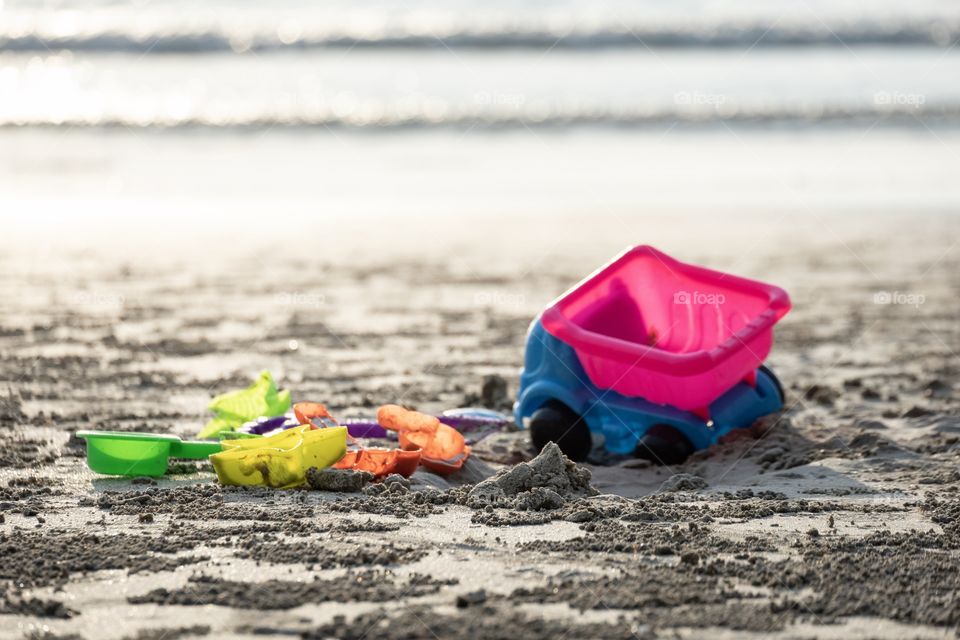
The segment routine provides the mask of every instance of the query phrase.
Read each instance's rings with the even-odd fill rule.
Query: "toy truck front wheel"
[[[572,460],[580,462],[586,459],[592,447],[592,440],[589,428],[583,417],[558,400],[549,400],[532,414],[530,418],[529,427],[532,444],[538,452],[549,442],[555,442],[566,456]]]

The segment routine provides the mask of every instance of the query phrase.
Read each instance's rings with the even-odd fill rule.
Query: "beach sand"
[[[793,214],[584,216],[562,219],[511,217],[357,219],[351,222],[240,219],[229,233],[144,223],[59,225],[41,242],[33,231],[11,232],[0,255],[3,308],[0,332],[0,638],[336,637],[347,638],[947,637],[960,625],[960,475],[958,471],[960,312],[960,218],[944,215]],[[208,467],[153,482],[98,477],[84,467],[84,446],[70,433],[89,428],[194,434],[206,419],[210,396],[245,384],[265,368],[296,398],[326,402],[338,417],[368,416],[381,403],[396,402],[434,411],[476,401],[484,376],[500,375],[515,392],[527,325],[549,301],[632,242],[650,243],[682,260],[776,283],[789,291],[795,309],[779,324],[770,363],[787,388],[787,409],[734,440],[670,469],[628,464],[591,468],[598,494],[547,512],[471,508],[429,491],[351,498],[313,491],[234,490],[217,486]],[[460,484],[530,456],[522,432],[502,434],[478,447]],[[420,471],[413,487],[446,485]]]

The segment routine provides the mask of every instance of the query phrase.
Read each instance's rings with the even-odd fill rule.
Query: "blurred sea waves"
[[[379,0],[370,3],[222,0],[198,4],[179,0],[120,2],[113,0],[0,0],[0,127],[252,128],[293,127],[351,128],[556,129],[591,126],[634,128],[725,123],[744,125],[859,126],[875,122],[896,127],[954,126],[960,119],[960,2],[874,2],[865,15],[862,3],[779,0],[767,2],[541,1]]]
[[[170,53],[192,54],[228,52],[238,53],[347,48],[407,48],[534,49],[667,48],[768,47],[839,47],[856,45],[949,47],[957,41],[960,27],[956,21],[928,20],[914,21],[908,24],[886,23],[843,25],[832,28],[825,24],[799,24],[791,26],[766,26],[762,24],[710,24],[649,26],[642,23],[631,25],[619,23],[584,28],[576,24],[518,25],[507,23],[478,28],[468,24],[456,25],[445,24],[434,29],[427,25],[398,25],[349,29],[306,28],[290,24],[256,25],[231,29],[200,23],[182,23],[158,27],[116,24],[106,19],[102,24],[78,19],[66,24],[24,20],[19,24],[7,24],[0,37],[0,48],[5,51],[43,52],[53,50],[165,54]]]

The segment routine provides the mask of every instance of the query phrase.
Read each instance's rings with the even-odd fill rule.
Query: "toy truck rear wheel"
[[[549,442],[555,442],[566,456],[572,460],[580,462],[586,459],[592,448],[592,440],[589,428],[581,416],[560,401],[550,400],[532,414],[529,423],[529,429],[532,443],[538,452]]]

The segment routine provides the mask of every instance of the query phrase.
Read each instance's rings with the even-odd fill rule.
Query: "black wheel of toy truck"
[[[778,392],[782,404],[786,404],[785,391],[779,379],[771,369],[765,365],[760,365],[759,370],[766,374],[773,382]]]
[[[592,441],[589,429],[582,417],[560,401],[551,400],[532,414],[529,425],[530,435],[532,443],[538,452],[549,442],[555,442],[566,456],[572,460],[580,462],[586,459],[592,448]]]
[[[635,452],[635,457],[647,460],[656,465],[674,465],[682,463],[694,450],[692,443],[677,428],[664,424],[657,424],[650,427],[638,443]]]

